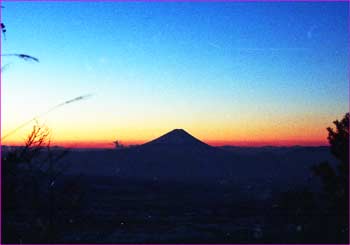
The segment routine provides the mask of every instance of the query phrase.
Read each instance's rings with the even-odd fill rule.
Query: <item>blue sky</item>
[[[248,142],[290,140],[297,142],[324,140],[325,127],[348,111],[349,89],[348,65],[349,47],[348,7],[346,2],[303,2],[285,3],[273,2],[247,3],[223,2],[209,3],[181,2],[175,3],[145,2],[3,2],[2,19],[8,30],[6,40],[2,40],[2,53],[26,53],[41,59],[39,64],[22,62],[13,58],[2,57],[2,65],[10,64],[2,75],[2,131],[6,131],[50,107],[67,99],[88,93],[96,94],[92,99],[63,108],[42,119],[49,127],[53,128],[58,141],[110,141],[114,136],[129,141],[140,141],[149,139],[173,128],[184,128],[207,141]],[[19,140],[28,131],[24,130],[12,139]],[[310,135],[301,134],[306,130]]]

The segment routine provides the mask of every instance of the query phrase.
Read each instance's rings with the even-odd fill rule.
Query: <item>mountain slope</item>
[[[71,162],[70,174],[82,174],[94,176],[114,176],[122,179],[147,180],[155,180],[193,182],[210,181],[214,183],[220,183],[224,181],[230,181],[242,183],[250,183],[257,180],[268,183],[304,183],[310,176],[310,167],[318,162],[332,159],[328,148],[309,148],[305,147],[280,149],[271,148],[260,148],[254,149],[231,147],[233,151],[210,146],[202,142],[181,129],[175,129],[143,145],[119,150],[112,150],[77,152],[73,152],[63,160]]]
[[[199,148],[204,148],[208,149],[212,147],[199,140],[188,133],[185,130],[181,129],[175,129],[153,140],[142,145],[141,147],[162,147],[160,148],[169,147],[173,147],[190,148],[194,149]]]

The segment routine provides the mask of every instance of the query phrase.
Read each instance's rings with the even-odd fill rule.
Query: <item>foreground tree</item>
[[[300,189],[293,187],[288,191],[280,193],[276,196],[276,206],[272,209],[270,218],[274,220],[276,227],[281,227],[281,242],[296,243],[348,243],[348,230],[349,204],[348,200],[349,196],[349,113],[347,113],[341,121],[334,121],[335,128],[328,127],[328,140],[330,144],[330,150],[335,159],[333,162],[323,162],[312,167],[312,172],[320,181],[321,185],[319,191],[312,191],[307,187]]]
[[[328,140],[330,144],[330,150],[334,157],[338,160],[336,165],[327,162],[323,162],[317,165],[312,168],[313,173],[320,178],[323,187],[322,198],[326,205],[324,215],[328,217],[329,221],[335,225],[333,228],[339,237],[343,237],[348,238],[349,225],[348,221],[349,213],[349,113],[347,113],[341,121],[334,121],[335,128],[328,127]]]
[[[37,242],[44,243],[57,241],[59,230],[58,224],[72,222],[72,217],[78,214],[83,194],[82,187],[77,178],[73,180],[68,179],[63,175],[66,171],[69,165],[60,160],[69,152],[64,149],[56,149],[51,147],[50,138],[50,132],[46,127],[36,124],[33,128],[22,147],[16,147],[2,152],[2,215],[3,213],[2,226],[3,242],[8,243],[35,243]]]

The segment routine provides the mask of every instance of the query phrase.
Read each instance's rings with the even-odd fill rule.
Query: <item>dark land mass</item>
[[[65,174],[54,183],[56,190],[54,208],[47,204],[47,191],[38,197],[44,203],[41,210],[30,210],[25,203],[26,198],[30,199],[31,192],[23,190],[23,203],[3,214],[3,243],[46,243],[50,241],[57,243],[346,243],[348,238],[347,231],[339,231],[335,225],[338,217],[322,213],[322,200],[311,193],[319,193],[321,189],[320,181],[312,175],[311,167],[323,161],[335,162],[327,147],[271,147],[251,148],[227,146],[223,147],[212,147],[193,137],[184,130],[176,129],[161,137],[143,145],[122,149],[71,151],[59,162],[69,164]],[[79,190],[79,204],[73,207],[64,207],[69,191],[64,189],[65,183],[76,182]],[[42,220],[49,216],[52,231],[49,238],[36,232],[40,230],[40,220],[33,218],[38,212],[42,214]],[[55,148],[59,152],[63,149]]]

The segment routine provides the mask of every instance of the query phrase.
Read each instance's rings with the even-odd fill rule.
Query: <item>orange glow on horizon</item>
[[[306,118],[294,118],[283,121],[267,120],[251,121],[250,125],[244,122],[237,121],[232,123],[226,122],[221,123],[209,121],[205,123],[192,123],[187,125],[171,123],[167,124],[145,123],[141,128],[138,124],[126,126],[120,124],[117,128],[111,121],[105,124],[90,123],[83,124],[78,127],[62,122],[54,122],[48,123],[50,129],[55,129],[51,131],[51,145],[72,148],[114,148],[113,141],[117,139],[125,146],[142,144],[159,137],[165,134],[175,128],[182,128],[192,135],[196,138],[212,146],[221,146],[225,145],[255,147],[266,146],[315,146],[328,145],[326,127],[330,126],[332,119],[326,118],[322,120],[317,118],[313,120]],[[1,143],[4,145],[23,145],[27,135],[31,132],[32,126],[28,125],[26,128],[8,138]],[[2,135],[6,135],[10,130],[6,128],[6,130],[2,130]]]
[[[328,146],[327,140],[319,140],[316,139],[312,140],[293,140],[263,141],[248,141],[226,140],[202,140],[203,142],[208,144],[212,146],[230,146],[249,147],[278,146],[313,146]],[[57,146],[69,148],[99,148],[114,149],[114,143],[110,141],[106,140],[99,140],[97,141],[56,141],[52,143],[52,146]],[[141,145],[153,139],[148,140],[138,141],[120,141],[124,146]],[[23,145],[24,140],[20,142],[16,141],[9,141],[1,145],[5,145],[18,146]]]
[[[277,146],[275,147],[282,146],[287,146],[285,147],[292,146],[328,146],[328,142],[326,140],[324,141],[318,140],[310,141],[300,140],[302,141],[292,140],[281,140],[277,141],[216,141],[206,142],[210,145],[215,146],[231,146],[250,147],[254,147],[273,146]]]

